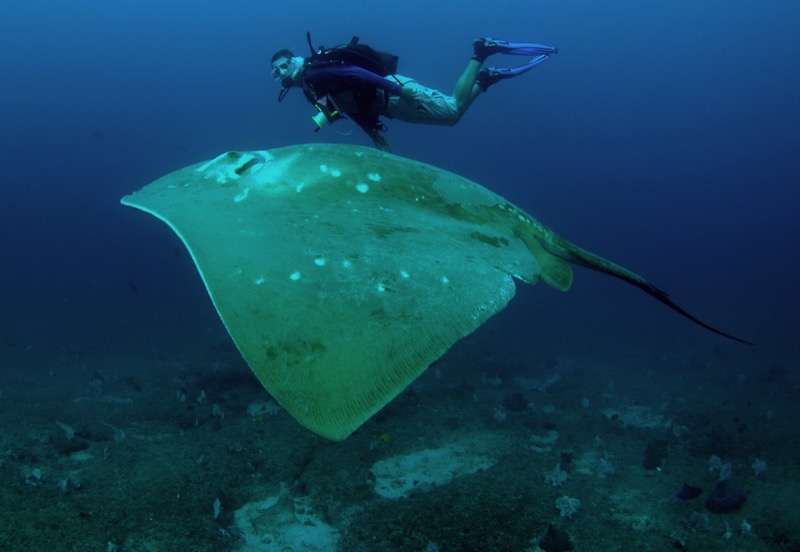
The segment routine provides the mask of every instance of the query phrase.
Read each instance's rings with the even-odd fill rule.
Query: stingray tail
[[[743,344],[753,345],[753,343],[720,330],[704,322],[688,312],[671,300],[666,292],[653,285],[637,274],[618,265],[604,258],[585,250],[550,231],[545,247],[553,254],[572,263],[613,276],[637,287],[655,299],[702,327],[716,334]]]
[[[646,281],[642,280],[641,282],[630,282],[638,287],[648,294],[695,323],[714,333],[737,342],[749,345],[753,345],[753,343],[720,330],[704,322],[688,312],[670,299],[667,293]]]

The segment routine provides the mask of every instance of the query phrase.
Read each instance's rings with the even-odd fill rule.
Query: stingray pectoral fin
[[[513,234],[504,200],[483,187],[445,171],[368,148],[316,144],[253,152],[227,152],[211,160],[176,171],[123,198],[123,204],[148,212],[170,226],[186,245],[225,327],[254,374],[291,416],[319,435],[336,440],[344,439],[410,384],[453,345],[505,307],[516,291],[514,278],[533,283],[541,271],[536,259]]]
[[[547,250],[551,255],[578,265],[613,276],[637,287],[660,302],[702,327],[716,334],[744,344],[752,345],[753,343],[720,330],[704,322],[681,307],[669,298],[668,294],[635,273],[600,256],[590,252],[574,244],[543,226],[536,228],[538,239],[530,240],[538,243],[540,247]],[[546,275],[547,271],[543,268],[541,277],[549,284]],[[524,240],[530,249],[532,245]],[[557,285],[550,284],[559,289]],[[539,255],[531,249],[534,254]]]

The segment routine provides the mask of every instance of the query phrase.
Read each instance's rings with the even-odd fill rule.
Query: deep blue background
[[[187,2],[123,1],[9,2],[0,5],[0,237],[0,344],[40,348],[77,340],[86,344],[166,346],[179,338],[202,339],[200,328],[221,332],[205,291],[180,243],[163,224],[119,205],[119,198],[167,172],[232,149],[263,149],[315,140],[367,144],[366,137],[343,122],[317,135],[311,132],[312,109],[297,92],[278,105],[277,87],[268,77],[268,59],[282,46],[304,53],[306,29],[318,44],[335,45],[358,33],[363,42],[400,55],[400,73],[449,92],[469,58],[472,38],[485,35],[557,45],[561,52],[527,75],[492,88],[454,129],[391,122],[388,136],[396,153],[458,172],[504,195],[573,241],[645,275],[702,319],[757,342],[764,359],[794,359],[800,347],[798,186],[800,169],[800,4],[791,0],[621,1],[564,0],[550,3],[521,0],[471,6],[463,0],[387,2]],[[573,290],[563,295],[542,285],[523,290],[494,328],[561,351],[593,344],[624,347],[667,346],[734,347],[690,324],[630,287],[578,269]]]

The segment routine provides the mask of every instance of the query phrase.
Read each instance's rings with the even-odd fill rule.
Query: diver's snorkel
[[[280,102],[284,99],[293,85],[291,77],[287,77],[281,80],[281,89],[278,96],[277,101]]]

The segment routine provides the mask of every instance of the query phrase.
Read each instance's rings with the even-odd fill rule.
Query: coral
[[[555,506],[560,512],[561,517],[573,518],[580,508],[581,503],[578,499],[569,497],[565,495],[555,500]]]
[[[544,481],[554,486],[560,486],[567,480],[569,476],[567,472],[563,471],[559,462],[553,470],[544,473]]]

